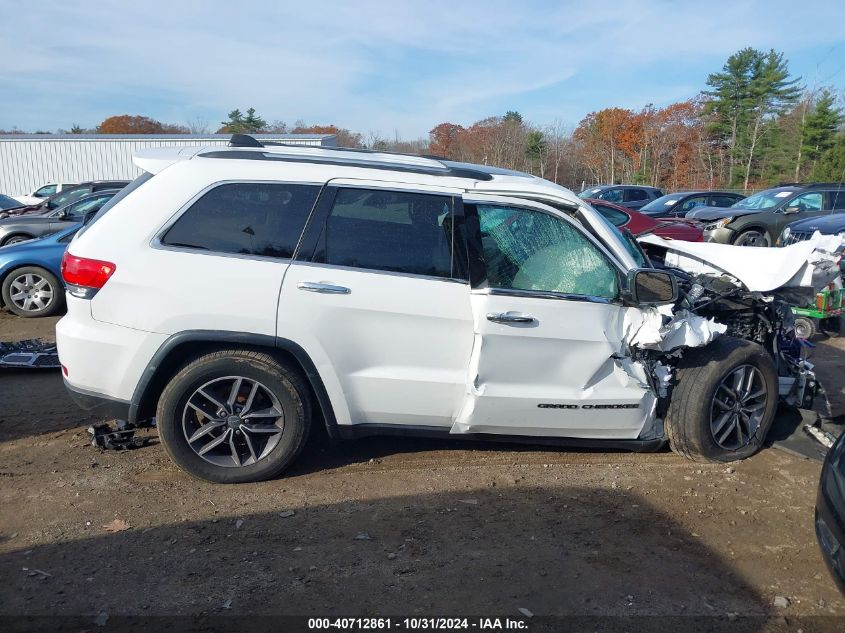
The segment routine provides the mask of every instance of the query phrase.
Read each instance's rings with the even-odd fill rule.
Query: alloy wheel
[[[245,377],[227,376],[210,381],[195,390],[185,404],[182,419],[184,435],[190,447],[204,460],[218,466],[229,467],[241,467],[251,465],[266,457],[279,443],[284,429],[284,413],[278,398],[262,383]]]
[[[10,288],[10,300],[22,311],[34,313],[46,310],[53,302],[55,290],[50,282],[45,278],[35,273],[25,273],[13,279]]]
[[[716,389],[712,399],[710,425],[713,438],[720,447],[727,450],[734,451],[744,447],[755,437],[765,413],[768,401],[767,389],[762,372],[752,365],[743,365],[731,371],[721,382]]]

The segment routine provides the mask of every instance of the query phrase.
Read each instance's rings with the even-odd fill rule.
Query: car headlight
[[[733,217],[727,217],[719,220],[704,227],[705,230],[708,231],[717,230],[715,229],[723,228],[733,221]]]

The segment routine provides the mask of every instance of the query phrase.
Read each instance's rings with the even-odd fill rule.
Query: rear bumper
[[[127,420],[130,413],[130,402],[112,398],[108,396],[85,390],[73,386],[64,378],[65,386],[70,396],[79,407],[83,409],[110,419],[116,419]]]

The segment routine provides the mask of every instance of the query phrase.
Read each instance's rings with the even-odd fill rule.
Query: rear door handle
[[[511,311],[501,313],[487,313],[487,320],[498,323],[513,324],[523,324],[536,322],[536,320],[532,315]]]
[[[349,288],[324,282],[316,282],[302,281],[297,284],[297,288],[305,291],[329,294],[350,294],[351,290]]]

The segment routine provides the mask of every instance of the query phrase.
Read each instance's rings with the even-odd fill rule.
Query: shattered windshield
[[[786,198],[794,193],[794,189],[771,189],[757,193],[734,204],[731,208],[736,208],[762,210],[772,208],[779,204]]]

